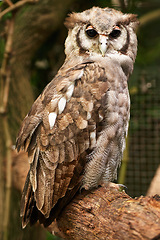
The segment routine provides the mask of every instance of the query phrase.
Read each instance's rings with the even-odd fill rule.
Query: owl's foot
[[[114,188],[120,191],[125,190],[128,188],[126,186],[122,184],[118,184],[111,182],[110,181],[107,185],[107,187],[112,188]],[[105,186],[106,186],[106,185],[105,184]]]

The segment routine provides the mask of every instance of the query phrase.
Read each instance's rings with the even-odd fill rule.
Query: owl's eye
[[[86,34],[91,38],[93,38],[97,36],[98,34],[96,30],[90,25],[88,26],[87,26],[86,30]]]
[[[120,36],[121,32],[120,28],[117,26],[116,26],[109,35],[111,38],[116,38]]]

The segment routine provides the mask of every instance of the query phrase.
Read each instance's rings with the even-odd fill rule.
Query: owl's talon
[[[127,186],[126,186],[123,184],[116,184],[123,190],[127,190]]]
[[[128,188],[126,186],[122,184],[118,184],[111,182],[109,182],[108,185],[108,187],[114,188],[120,191],[126,190]]]

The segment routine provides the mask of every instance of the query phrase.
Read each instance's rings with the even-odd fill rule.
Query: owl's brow
[[[127,25],[128,25],[130,21],[127,19],[123,20],[120,20],[116,22],[116,25],[124,25],[122,26]]]

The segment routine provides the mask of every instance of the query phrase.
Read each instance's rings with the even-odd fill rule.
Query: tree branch
[[[51,233],[68,240],[91,240],[121,239],[126,240],[130,239],[139,240],[154,240],[160,238],[160,196],[156,195],[153,197],[143,197],[143,196],[134,199],[127,195],[124,191],[120,191],[114,187],[100,187],[92,191],[85,191],[79,192],[63,210],[58,218],[47,228]],[[13,171],[13,177],[16,171],[16,178],[23,179],[23,181],[18,181],[18,185],[16,185],[17,181],[14,181],[16,187],[21,189],[20,182],[24,183],[24,176],[27,172],[24,175],[24,170],[29,168],[29,164],[27,160],[27,155],[22,152],[17,155],[14,151],[13,156],[13,162],[14,166]],[[22,162],[24,165],[22,168]]]
[[[0,19],[6,14],[19,8],[23,6],[24,4],[29,3],[35,3],[39,0],[22,0],[14,4],[12,4],[7,8],[0,13]]]
[[[10,209],[11,191],[11,187],[12,181],[11,183],[12,177],[12,172],[11,170],[12,164],[11,147],[12,143],[9,129],[7,116],[4,116],[3,119],[4,132],[5,136],[6,152],[6,160],[7,158],[6,165],[6,177],[5,194],[5,213],[3,217],[4,217],[3,225],[4,237],[3,239],[6,240],[8,239],[8,233],[9,219]]]
[[[11,148],[12,143],[11,138],[8,121],[7,115],[3,115],[6,113],[8,102],[9,91],[10,81],[10,74],[9,63],[12,46],[13,33],[14,29],[14,17],[15,17],[14,13],[12,18],[9,22],[8,27],[7,39],[5,48],[4,57],[2,61],[2,66],[0,70],[0,81],[1,87],[0,92],[1,100],[2,98],[0,109],[0,113],[3,114],[2,116],[5,143],[6,153],[6,175],[5,196],[5,212],[3,222],[3,228],[4,236],[3,240],[8,239],[8,226],[9,222],[10,206],[11,186],[12,173],[11,168],[12,165]]]
[[[3,0],[10,6],[14,5],[13,4],[11,0]]]
[[[156,20],[154,19],[160,18],[160,9],[156,9],[158,10],[155,10],[143,15],[144,16],[140,17],[139,22],[140,20],[140,27],[150,22]]]
[[[1,84],[0,95],[1,100],[0,109],[0,113],[2,113],[2,114],[6,112],[8,100],[9,92],[10,74],[9,63],[12,47],[13,36],[14,26],[14,15],[10,21],[9,20],[8,26],[9,24],[8,28],[7,39],[5,47],[4,56],[2,61],[2,65],[0,71],[0,86]]]
[[[66,207],[57,220],[57,225],[59,229],[63,234],[63,238],[65,235],[65,239],[72,240],[81,240],[79,239],[91,240],[89,239],[95,240],[102,239],[100,240],[113,239],[121,239],[125,240],[132,239],[144,239],[158,239],[157,236],[160,236],[160,196],[156,195],[155,197],[142,197],[135,199],[133,199],[124,192],[119,192],[116,188],[111,188],[101,187],[91,192],[83,192],[82,194],[78,194],[67,207]],[[60,235],[58,232],[55,234]]]

